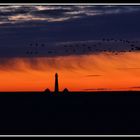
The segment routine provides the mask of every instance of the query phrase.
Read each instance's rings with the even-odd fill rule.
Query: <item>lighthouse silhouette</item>
[[[55,77],[55,87],[54,92],[56,93],[60,92],[59,91],[58,78],[58,74],[56,72]]]

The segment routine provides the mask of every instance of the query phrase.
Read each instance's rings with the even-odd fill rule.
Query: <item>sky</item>
[[[108,5],[75,5],[71,6],[65,5],[56,5],[58,6],[50,5],[14,5],[0,6],[0,7],[0,84],[0,91],[42,91],[48,88],[54,91],[54,75],[57,71],[59,75],[60,90],[62,90],[66,87],[71,91],[88,91],[121,90],[140,90],[140,56],[139,52],[131,52],[121,53],[117,56],[111,53],[88,54],[67,56],[51,57],[23,57],[19,55],[17,49],[21,48],[22,44],[33,41],[53,43],[78,41],[95,40],[105,38],[109,38],[139,40],[140,38],[140,6]],[[15,57],[10,57],[11,49],[15,52]],[[26,51],[28,47],[24,46]]]

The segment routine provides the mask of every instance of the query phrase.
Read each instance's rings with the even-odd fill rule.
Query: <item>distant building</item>
[[[63,91],[63,93],[68,93],[69,92],[67,88],[66,87]]]
[[[55,94],[60,92],[59,89],[58,75],[56,72],[55,77],[55,81],[54,92],[53,91],[52,93],[55,93]],[[69,93],[68,89],[66,88],[61,92],[64,93]],[[46,94],[47,93],[51,93],[51,92],[51,91],[47,88],[48,89],[45,89]]]
[[[50,89],[47,88],[45,91],[46,93],[50,93],[51,92]]]
[[[56,72],[55,77],[55,87],[54,92],[56,93],[60,92],[59,91],[58,78],[58,74]]]

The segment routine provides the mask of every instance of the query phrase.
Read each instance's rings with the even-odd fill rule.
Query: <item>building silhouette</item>
[[[66,93],[64,94],[69,93],[69,91],[66,87],[62,92],[60,91],[59,90],[59,86],[58,77],[58,73],[55,73],[55,79],[54,92],[51,92],[49,88],[45,89],[45,91],[43,92],[48,93],[54,93],[55,96],[57,93]]]
[[[54,92],[56,93],[60,92],[59,91],[58,78],[58,74],[56,72],[55,77],[55,87]]]
[[[68,93],[69,92],[67,88],[66,87],[63,91],[63,93]]]
[[[51,93],[50,89],[47,88],[45,91],[47,93]]]

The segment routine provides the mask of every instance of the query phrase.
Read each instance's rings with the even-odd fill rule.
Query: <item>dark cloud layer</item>
[[[16,50],[21,47],[20,44],[28,44],[31,42],[46,42],[50,43],[59,42],[76,41],[93,40],[105,38],[112,38],[121,39],[119,38],[128,39],[139,39],[140,35],[140,6],[112,6],[108,5],[104,6],[86,6],[82,5],[72,6],[58,6],[0,6],[0,50],[2,51],[7,48],[7,53],[0,53],[6,57],[10,56],[10,52],[8,48],[12,48],[15,49],[15,53],[19,53]],[[25,46],[25,50],[27,50],[29,45]]]
[[[73,6],[49,6],[45,5],[47,6],[0,6],[0,17],[6,16],[4,18],[8,20],[2,20],[1,19],[0,24],[4,25],[5,24],[11,24],[22,23],[30,21],[39,22],[37,21],[43,22],[41,21],[52,22],[61,21],[61,22],[75,18],[81,18],[91,16],[103,15],[108,14],[114,14],[127,13],[131,13],[135,12],[140,11],[140,10],[139,6],[98,6],[79,6],[81,5]]]

